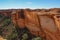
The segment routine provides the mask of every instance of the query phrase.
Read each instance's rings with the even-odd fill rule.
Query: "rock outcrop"
[[[59,23],[60,17],[60,8],[59,10],[55,9],[51,9],[47,10],[44,9],[39,11],[37,10],[32,10],[32,11],[28,9],[24,10],[26,9],[23,9],[19,11],[13,11],[11,16],[14,24],[15,26],[18,25],[20,29],[21,28],[25,28],[26,27],[29,31],[30,33],[36,36],[39,36],[43,38],[43,39],[46,38],[46,40],[60,40],[60,35],[59,37],[60,33],[60,21]]]
[[[8,13],[3,12],[1,13],[0,11],[0,15],[1,14],[5,16],[9,16],[7,15],[11,16],[11,19],[14,25],[14,26],[18,27],[17,26],[21,29],[27,28],[29,33],[31,33],[33,35],[37,36],[42,37],[43,40],[45,39],[48,40],[60,40],[60,8],[55,8],[53,9],[34,9],[36,10],[28,9],[20,9],[12,10]]]

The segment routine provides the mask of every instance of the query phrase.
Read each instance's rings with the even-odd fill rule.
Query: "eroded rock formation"
[[[36,10],[28,9],[24,9],[16,10],[12,10],[10,13],[11,18],[14,25],[15,26],[17,26],[21,29],[27,28],[29,32],[33,35],[38,36],[43,38],[43,40],[45,39],[48,40],[60,40],[60,9],[58,8],[54,8],[56,9],[34,9]],[[5,14],[7,13],[2,13],[6,16],[7,15],[9,15],[9,13]]]
[[[29,10],[25,10],[15,11],[12,12],[12,17],[11,15],[14,25],[16,25],[16,23],[19,27],[20,28],[25,28],[26,27],[29,31],[30,33],[36,36],[40,36],[44,39],[46,36],[46,40],[60,40],[60,35],[59,37],[60,33],[60,27],[59,23],[60,25],[59,19],[60,21],[60,10],[52,9],[54,10],[49,9],[51,10],[44,10],[40,11],[32,10],[33,11]]]

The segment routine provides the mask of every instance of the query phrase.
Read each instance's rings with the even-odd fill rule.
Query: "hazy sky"
[[[60,8],[60,0],[0,0],[0,9],[7,9],[10,8],[8,9],[15,8]]]

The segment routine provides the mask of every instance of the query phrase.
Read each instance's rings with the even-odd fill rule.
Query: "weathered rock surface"
[[[55,8],[53,9],[34,9],[36,10],[28,9],[21,9],[11,10],[6,12],[5,10],[5,12],[3,11],[1,12],[0,10],[0,14],[6,16],[4,17],[11,16],[12,21],[15,27],[16,26],[17,26],[21,29],[27,28],[29,30],[27,31],[36,36],[39,36],[43,38],[43,40],[45,39],[48,40],[60,40],[60,8]]]

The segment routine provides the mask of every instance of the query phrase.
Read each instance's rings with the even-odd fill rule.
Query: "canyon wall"
[[[36,36],[39,36],[43,38],[43,40],[45,39],[48,40],[60,40],[60,8],[55,8],[53,9],[33,9],[35,10],[29,9],[22,9],[10,10],[4,11],[0,11],[0,14],[5,16],[6,17],[11,16],[12,23],[13,23],[16,28],[17,26],[21,29],[27,28],[29,30],[27,31]]]

